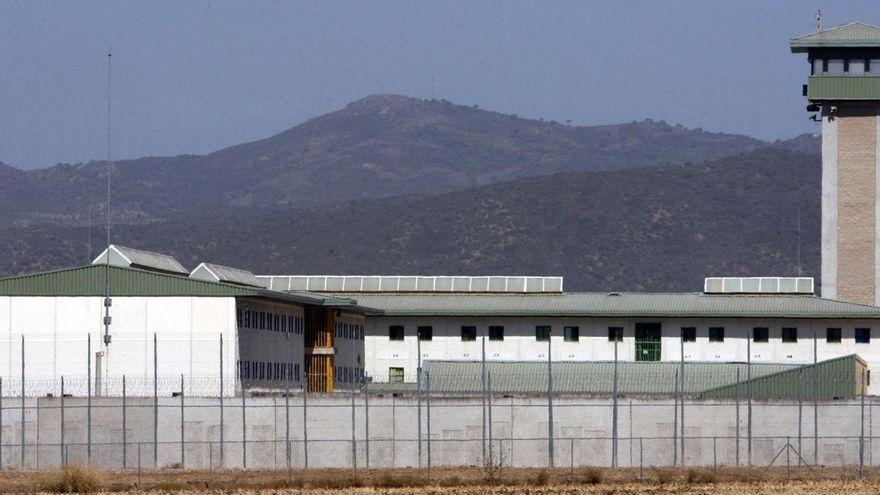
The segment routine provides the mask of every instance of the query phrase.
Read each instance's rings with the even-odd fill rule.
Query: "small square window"
[[[404,327],[399,325],[393,325],[389,327],[389,340],[394,341],[404,341]]]
[[[545,326],[541,325],[535,327],[535,335],[536,341],[540,341],[544,342],[550,340],[551,330],[551,326]]]
[[[782,327],[782,343],[796,343],[798,339],[797,328],[791,327]]]
[[[752,333],[752,338],[753,342],[758,343],[765,343],[769,342],[769,328],[765,327],[754,327]]]
[[[419,340],[424,341],[432,341],[433,337],[433,326],[419,326],[417,328]]]
[[[842,333],[840,328],[826,328],[826,343],[841,343],[841,335]]]
[[[569,342],[579,342],[579,326],[564,326],[564,341]]]
[[[477,330],[475,326],[461,326],[461,341],[476,341]]]
[[[621,342],[623,341],[623,327],[608,327],[608,340],[612,342],[614,341]]]
[[[725,331],[724,327],[709,327],[709,342],[724,342],[725,335]]]
[[[696,327],[682,327],[681,330],[681,337],[683,342],[696,342]]]
[[[504,341],[504,326],[488,326],[489,336],[489,341]]]
[[[389,383],[402,383],[404,380],[404,368],[400,367],[389,367]]]
[[[860,344],[866,344],[870,343],[870,328],[855,328],[855,343]]]

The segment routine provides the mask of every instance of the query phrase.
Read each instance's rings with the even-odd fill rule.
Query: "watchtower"
[[[802,91],[809,101],[807,111],[816,113],[810,118],[822,122],[822,174],[821,293],[822,297],[880,306],[880,203],[878,199],[880,172],[880,50],[880,28],[856,22],[822,30],[820,20],[817,32],[790,39],[792,53],[807,53],[810,66],[810,76]]]

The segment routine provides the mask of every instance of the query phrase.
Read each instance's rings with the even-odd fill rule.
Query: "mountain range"
[[[201,156],[155,157],[113,162],[113,242],[175,254],[185,265],[208,261],[243,267],[261,273],[504,274],[565,275],[568,290],[699,290],[703,276],[816,274],[818,265],[819,177],[818,138],[806,135],[773,144],[745,136],[706,132],[656,121],[588,127],[526,119],[446,102],[383,94],[371,96],[269,138]],[[24,171],[0,163],[0,240],[9,248],[0,254],[0,273],[14,274],[85,263],[102,246],[103,227],[98,226],[106,178],[106,163],[93,162]],[[88,226],[88,210],[94,215],[94,229]]]

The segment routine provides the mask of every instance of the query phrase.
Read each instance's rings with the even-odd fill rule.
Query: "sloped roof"
[[[676,389],[676,378],[680,372],[680,362],[630,362],[619,361],[617,365],[618,371],[618,390],[620,394],[641,395],[673,394]],[[555,393],[610,394],[613,390],[614,362],[605,361],[579,362],[569,361],[553,361],[553,385]],[[487,361],[486,369],[493,393],[504,394],[533,394],[546,393],[548,363],[541,361]],[[426,360],[423,364],[422,388],[426,387],[425,375],[429,377],[431,391],[438,393],[479,393],[481,389],[481,363],[477,361],[445,361]],[[692,394],[737,383],[737,378],[741,383],[747,380],[747,365],[743,363],[725,363],[687,362],[685,366],[684,393]],[[752,363],[752,379],[800,367],[789,364]],[[394,388],[395,384],[374,383],[373,389]]]
[[[95,265],[107,264],[108,252],[110,257],[110,264],[114,266],[141,268],[151,270],[157,270],[172,273],[185,274],[189,274],[188,270],[174,258],[168,255],[116,245],[111,245],[91,263]]]
[[[201,263],[189,276],[193,278],[218,282],[224,282],[254,287],[263,287],[263,284],[256,278],[252,272],[246,270],[214,264],[208,263]]]
[[[846,24],[791,39],[790,44],[792,52],[803,52],[810,48],[825,47],[871,47],[880,46],[880,27],[858,22],[852,22]]]
[[[301,304],[331,307],[358,313],[376,313],[373,309],[360,306],[353,299],[326,296],[312,293],[286,293],[226,283],[194,279],[186,276],[128,267],[111,266],[109,270],[112,295],[116,297],[152,296],[161,297],[175,296],[204,297],[257,297]],[[72,268],[0,279],[0,296],[104,296],[106,265],[87,265]]]
[[[784,318],[880,318],[880,308],[876,307],[809,296],[775,295],[720,295],[697,293],[566,293],[553,295],[441,294],[352,294],[362,305],[380,309],[387,315],[400,316],[586,316],[609,317],[761,317]]]

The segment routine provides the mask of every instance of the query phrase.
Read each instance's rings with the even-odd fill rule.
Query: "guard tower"
[[[819,31],[789,40],[792,53],[807,53],[810,66],[810,76],[802,92],[810,100],[806,110],[815,113],[811,118],[822,123],[822,172],[821,293],[822,297],[880,306],[880,183],[880,62],[880,28],[857,22],[822,30],[820,20]]]

